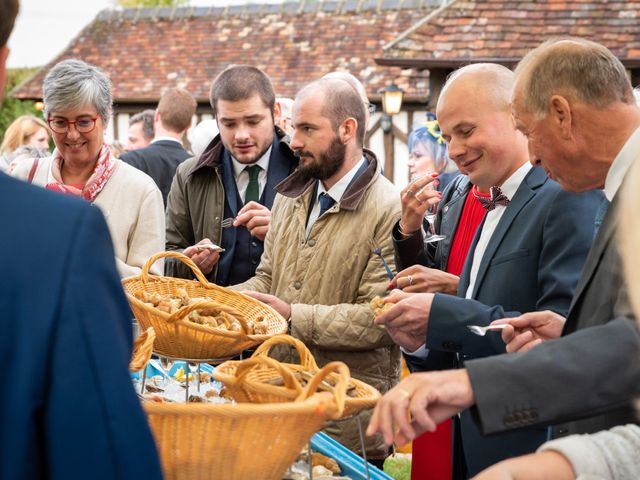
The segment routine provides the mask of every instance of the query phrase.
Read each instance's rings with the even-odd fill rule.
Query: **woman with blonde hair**
[[[49,128],[44,121],[32,115],[23,115],[14,120],[6,130],[2,144],[0,146],[0,171],[6,171],[11,160],[11,154],[20,147],[26,145],[48,150],[49,146]]]
[[[163,199],[160,192],[149,176],[114,157],[105,141],[104,135],[112,112],[111,82],[105,73],[96,67],[79,60],[65,60],[54,66],[45,77],[43,85],[44,113],[50,127],[56,148],[50,157],[21,162],[11,175],[55,191],[81,197],[100,208],[106,218],[115,250],[116,263],[121,276],[136,275],[150,256],[164,249],[165,224]],[[162,274],[163,266],[159,261],[152,268],[153,273]]]

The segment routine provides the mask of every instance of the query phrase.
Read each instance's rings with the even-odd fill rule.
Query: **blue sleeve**
[[[115,266],[113,250],[105,221],[97,208],[87,208],[76,226],[74,239],[67,251],[58,253],[67,256],[61,302],[50,344],[47,398],[44,407],[43,418],[46,440],[46,467],[52,479],[86,478],[99,479],[161,479],[161,472],[155,445],[140,403],[134,391],[128,371],[128,367],[132,346],[131,314]]]
[[[531,290],[536,290],[529,305],[522,304],[516,309],[506,309],[501,305],[488,305],[479,301],[443,294],[436,294],[431,309],[427,338],[427,348],[461,353],[468,356],[480,357],[506,352],[499,333],[490,332],[484,337],[475,336],[467,329],[467,325],[487,325],[500,318],[520,316],[523,312],[550,310],[563,316],[567,315],[578,280],[594,237],[594,219],[596,210],[602,199],[602,192],[593,191],[580,194],[570,193],[559,189],[549,205],[548,211],[541,220],[542,224],[536,275]],[[526,271],[513,266],[509,275],[494,286],[495,290],[511,291],[515,288],[524,288]],[[506,305],[508,293],[502,293]],[[502,294],[497,292],[496,297]]]

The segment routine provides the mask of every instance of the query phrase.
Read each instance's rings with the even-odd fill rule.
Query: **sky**
[[[63,50],[78,33],[102,10],[113,6],[112,0],[20,0],[20,12],[15,25],[13,33],[9,41],[10,54],[7,64],[9,68],[42,66],[50,61]],[[248,0],[191,0],[189,4],[193,6],[229,5],[246,4]],[[281,0],[254,0],[250,3],[280,3]]]

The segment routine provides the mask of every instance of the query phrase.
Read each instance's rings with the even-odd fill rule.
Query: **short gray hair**
[[[112,103],[111,82],[109,78],[102,70],[95,66],[76,59],[60,61],[49,71],[44,80],[43,87],[44,114],[45,118],[49,118],[51,112],[78,109],[88,105],[94,106],[106,127],[108,123],[112,112]]]
[[[562,95],[598,108],[604,108],[618,101],[629,104],[635,103],[631,84],[623,64],[604,46],[594,42],[580,38],[567,37],[547,41],[526,55],[516,68],[517,95],[521,96],[521,104],[525,111],[539,117],[547,116],[549,107],[548,100],[554,95]]]

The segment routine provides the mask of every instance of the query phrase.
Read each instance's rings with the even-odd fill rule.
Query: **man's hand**
[[[393,279],[391,283],[396,287],[405,292],[414,293],[445,293],[455,295],[457,292],[459,277],[449,273],[419,265],[413,265],[398,273]]]
[[[205,244],[209,244],[213,243],[209,238],[205,238],[194,245],[184,249],[183,253],[194,261],[203,274],[208,275],[213,270],[214,266],[218,263],[220,255],[220,251],[214,251],[204,248],[199,248],[198,245]]]
[[[543,311],[529,312],[514,318],[508,318],[497,320],[491,323],[492,325],[501,324],[509,324],[502,331],[502,338],[506,345],[507,352],[524,352],[528,351],[544,341],[560,337],[565,323],[566,319],[557,313],[547,310]]]
[[[265,304],[270,306],[280,314],[285,320],[289,320],[291,316],[291,306],[287,303],[275,296],[254,291],[242,291],[241,293],[245,294]]]
[[[252,236],[264,242],[269,226],[271,213],[268,208],[256,202],[251,201],[240,210],[233,223],[233,227],[245,226],[249,231]]]
[[[441,196],[441,192],[434,190],[424,189],[436,179],[433,176],[425,175],[413,181],[402,190],[400,195],[402,208],[401,219],[400,221],[403,232],[407,234],[419,230],[421,227],[425,212],[430,207],[439,203]]]
[[[434,372],[415,373],[406,378],[394,388],[389,391],[379,400],[367,429],[367,434],[372,435],[378,432],[383,435],[385,444],[389,445],[394,442],[399,445],[404,445],[426,431],[434,431],[438,424],[474,404],[474,397],[469,378],[465,369]]]
[[[426,334],[431,305],[433,298],[433,294],[428,293],[414,294],[406,293],[399,290],[393,290],[389,296],[384,299],[386,303],[394,303],[395,305],[385,313],[374,319],[375,324],[384,326],[394,342],[408,351],[412,352],[416,350],[426,342]]]

